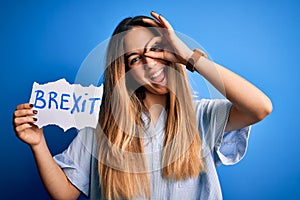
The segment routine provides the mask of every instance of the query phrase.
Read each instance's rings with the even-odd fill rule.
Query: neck
[[[166,106],[167,95],[160,95],[154,94],[150,92],[146,91],[146,96],[144,100],[144,104],[148,110],[150,110],[152,106],[157,105],[159,105],[163,107],[164,109]]]
[[[152,122],[155,126],[157,121],[157,120],[162,110],[162,109],[166,108],[167,95],[159,95],[151,93],[147,91],[146,92],[146,96],[144,100],[144,104],[147,109],[149,112],[151,119]]]

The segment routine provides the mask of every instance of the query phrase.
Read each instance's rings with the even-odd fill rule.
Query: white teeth
[[[156,78],[163,72],[164,68],[162,68],[162,69],[158,71],[150,77],[152,78],[150,79],[155,79]]]

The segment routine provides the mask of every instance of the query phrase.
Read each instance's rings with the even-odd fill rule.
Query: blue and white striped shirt
[[[190,178],[183,181],[175,181],[163,179],[161,171],[161,151],[163,147],[164,135],[164,130],[166,118],[166,111],[162,111],[155,126],[151,122],[145,131],[143,140],[151,184],[151,199],[164,200],[179,200],[186,199],[191,200],[195,199],[200,200],[217,200],[222,199],[222,194],[216,168],[219,164],[231,165],[240,161],[245,154],[247,146],[250,130],[250,126],[236,131],[224,132],[228,117],[231,104],[228,100],[221,99],[209,100],[203,99],[194,102],[199,131],[202,141],[202,153],[205,160],[206,172],[199,174],[197,179]],[[95,130],[91,128],[83,128],[78,134],[67,149],[62,153],[55,156],[54,159],[63,170],[68,178],[80,191],[91,199],[101,199],[101,187],[99,183],[97,152],[98,148],[95,136]],[[137,198],[140,200],[144,198]]]

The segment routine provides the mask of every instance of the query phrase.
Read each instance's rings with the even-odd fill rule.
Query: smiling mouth
[[[165,78],[165,67],[164,67],[162,68],[153,74],[150,78],[151,82],[158,83],[164,82],[163,81]]]

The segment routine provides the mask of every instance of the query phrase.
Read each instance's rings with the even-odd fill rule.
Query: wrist
[[[189,71],[194,72],[195,68],[195,65],[199,59],[203,56],[203,57],[207,58],[207,56],[204,52],[199,49],[195,48],[197,49],[194,49],[192,54],[191,55],[187,60],[186,65],[186,67]]]
[[[194,53],[194,51],[190,49],[184,54],[186,55],[183,59],[182,65],[183,64],[186,66],[188,62],[188,61]]]
[[[43,151],[44,148],[47,148],[46,140],[45,139],[43,135],[42,135],[39,142],[37,143],[31,144],[29,145],[33,153],[34,151],[34,153],[37,152]]]

